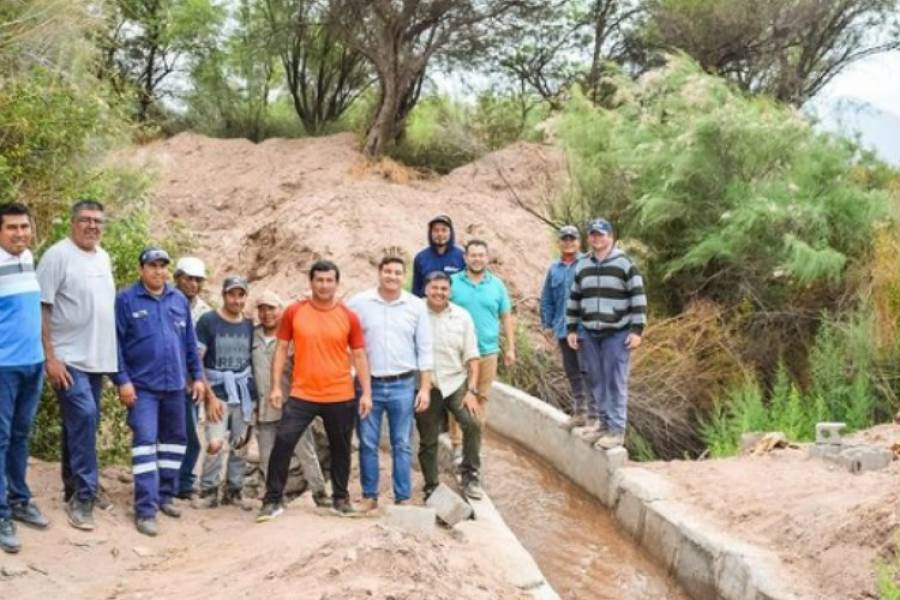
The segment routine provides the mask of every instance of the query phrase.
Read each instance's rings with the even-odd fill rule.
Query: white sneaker
[[[576,414],[569,417],[565,422],[560,425],[563,430],[572,431],[573,429],[587,425],[587,419],[585,415],[581,414]]]
[[[594,445],[595,448],[600,449],[610,449],[622,446],[624,443],[624,433],[619,433],[607,432],[598,439]]]

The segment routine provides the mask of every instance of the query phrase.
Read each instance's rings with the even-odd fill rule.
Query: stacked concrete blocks
[[[893,454],[889,449],[875,446],[860,444],[849,444],[841,438],[841,432],[845,427],[845,423],[833,422],[821,422],[816,424],[816,443],[808,448],[808,457],[824,459],[854,474],[886,468],[893,459]]]

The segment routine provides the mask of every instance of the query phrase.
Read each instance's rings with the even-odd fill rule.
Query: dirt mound
[[[793,575],[797,590],[812,598],[839,598],[852,600],[878,597],[875,591],[875,573],[877,562],[895,550],[896,537],[900,531],[900,462],[895,460],[887,469],[855,475],[824,461],[807,458],[806,448],[778,450],[763,456],[746,456],[697,462],[644,463],[640,466],[659,472],[678,485],[678,491],[674,499],[699,508],[726,530],[761,546],[775,550]],[[889,448],[900,439],[900,425],[881,425],[851,437],[853,441]]]
[[[369,165],[358,151],[352,134],[294,140],[272,139],[256,145],[245,140],[222,140],[186,133],[136,149],[127,157],[132,163],[154,170],[158,175],[153,206],[161,230],[181,224],[195,236],[196,253],[208,261],[213,285],[229,272],[243,273],[252,280],[251,293],[269,287],[291,297],[306,291],[306,269],[319,257],[333,258],[342,269],[343,293],[349,294],[375,284],[374,266],[385,252],[400,253],[410,258],[426,244],[426,222],[437,213],[447,213],[454,219],[459,244],[476,237],[486,240],[492,249],[494,270],[506,281],[514,298],[533,304],[539,294],[545,270],[553,252],[553,232],[518,202],[537,210],[565,172],[562,154],[552,147],[519,143],[461,168],[444,177],[396,183],[382,175],[378,165]],[[516,190],[519,201],[509,192],[509,184]]]

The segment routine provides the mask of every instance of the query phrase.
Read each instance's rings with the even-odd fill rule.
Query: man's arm
[[[366,355],[365,348],[360,348],[351,350],[351,358],[361,389],[361,394],[359,402],[359,413],[361,418],[367,417],[370,412],[372,407],[371,386],[368,363]]]
[[[510,310],[500,315],[505,338],[506,348],[504,355],[504,364],[508,367],[512,366],[516,361],[515,342],[515,321]]]
[[[117,387],[120,401],[127,409],[134,405],[136,394],[135,389],[128,375],[124,355],[124,351],[128,328],[127,314],[129,312],[126,299],[120,293],[115,300],[115,320],[117,344],[117,350],[118,368],[117,372],[112,378]]]
[[[185,297],[185,306],[187,311],[187,315],[185,331],[186,367],[192,378],[192,398],[196,403],[203,397],[206,391],[206,387],[205,376],[199,351],[196,334],[190,310],[190,304]]]
[[[45,355],[45,370],[51,384],[58,389],[68,389],[73,383],[72,377],[68,372],[65,364],[57,359],[51,340],[50,330],[51,326],[52,305],[44,303],[41,305],[42,311],[42,343]]]
[[[552,296],[552,268],[547,271],[540,299],[540,318],[543,329],[552,329],[554,320],[554,312],[555,308]]]
[[[578,265],[575,266],[575,276],[571,287],[569,291],[569,296],[566,305],[566,311],[565,316],[567,335],[567,344],[574,350],[578,350],[578,339],[577,332],[580,313],[580,305],[582,297],[582,293],[578,271]]]
[[[271,366],[270,380],[271,382],[269,396],[269,401],[274,408],[279,409],[283,406],[284,400],[284,396],[281,385],[283,375],[287,358],[290,342],[278,338]]]
[[[467,361],[468,376],[467,381],[467,388],[463,398],[463,405],[471,414],[475,415],[480,406],[478,399],[477,393],[480,370],[480,359],[476,357]]]

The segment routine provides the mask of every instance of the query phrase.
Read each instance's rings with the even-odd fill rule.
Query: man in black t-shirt
[[[250,506],[244,506],[241,493],[245,470],[244,460],[236,452],[235,446],[243,437],[251,418],[255,389],[252,379],[251,358],[253,323],[243,314],[248,292],[248,283],[243,277],[230,276],[225,279],[222,290],[223,308],[204,314],[197,323],[196,332],[207,379],[214,398],[207,402],[207,419],[205,431],[207,446],[203,464],[200,486],[200,507],[211,508],[219,505],[218,494],[225,451],[228,450],[226,487],[221,504],[238,504],[249,510]]]

